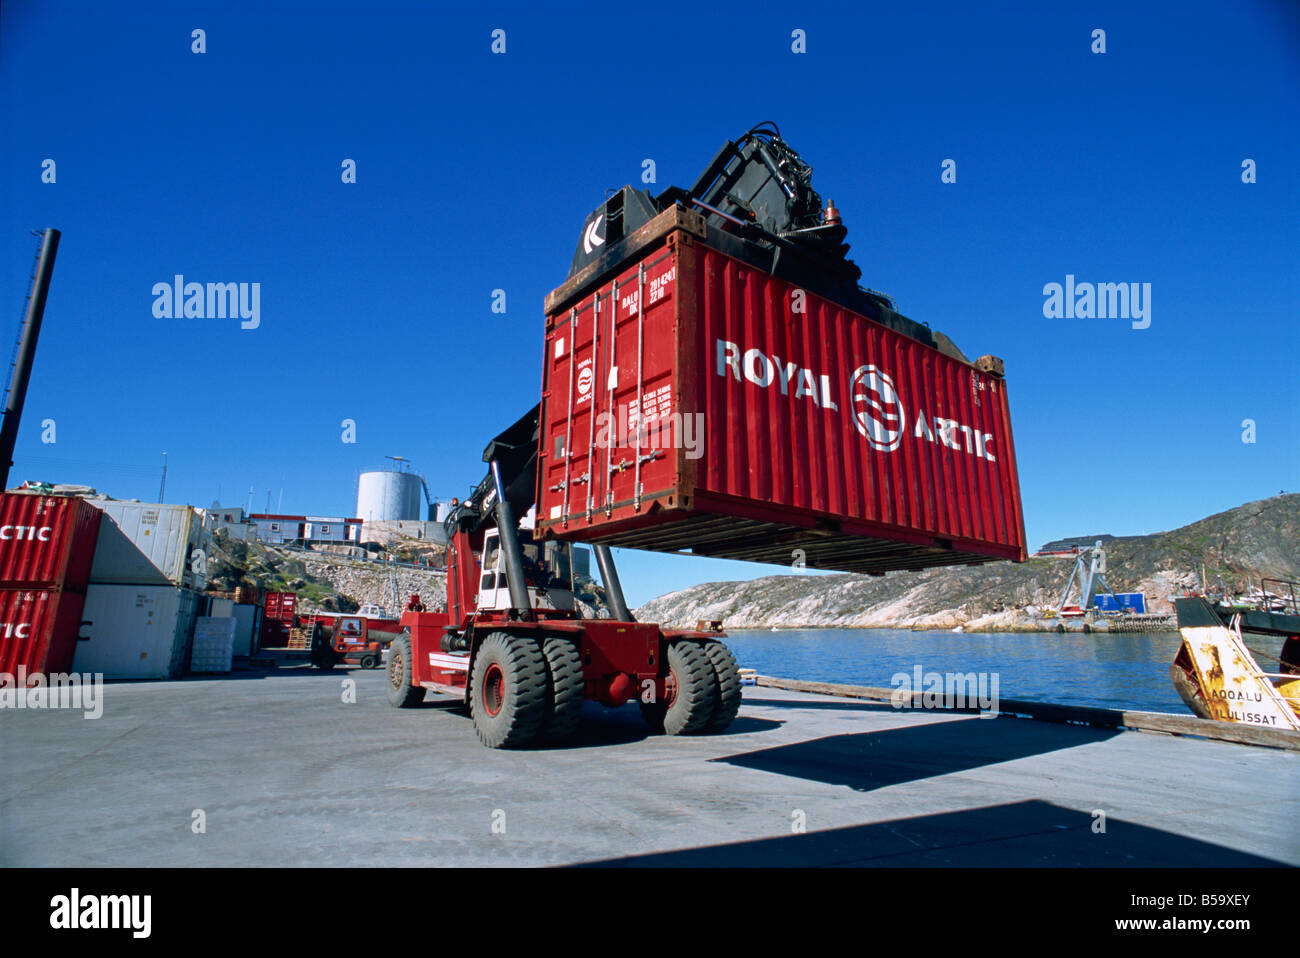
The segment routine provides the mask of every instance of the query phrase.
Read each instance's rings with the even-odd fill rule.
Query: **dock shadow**
[[[1110,817],[1105,833],[1092,832],[1092,815],[1039,800],[1024,801],[813,832],[582,863],[579,867],[1004,867],[1182,867],[1203,868],[1278,867],[1285,863],[1200,840]]]
[[[710,736],[712,738],[724,738],[732,736],[775,730],[785,725],[785,721],[762,718],[742,714],[737,716],[727,728]]]
[[[1028,721],[1006,718],[986,719],[971,717],[880,730],[841,734],[713,759],[711,761],[865,791],[930,778],[1097,742],[1122,734],[1119,730]]]
[[[630,704],[614,709],[610,709],[595,703],[584,704],[579,730],[566,742],[533,746],[541,750],[562,750],[633,743],[662,736],[650,732],[642,717],[638,706]],[[707,740],[724,739],[729,736],[771,731],[781,727],[784,722],[742,715],[738,716],[726,730],[700,737]]]

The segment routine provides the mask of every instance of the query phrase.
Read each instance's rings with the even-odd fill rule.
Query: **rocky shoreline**
[[[1073,558],[1032,558],[1024,563],[996,562],[981,566],[892,573],[885,576],[786,574],[746,581],[705,583],[655,598],[637,610],[637,618],[680,628],[693,628],[697,621],[720,621],[729,629],[870,628],[978,632],[1083,632],[1085,623],[1076,619],[1059,620],[1042,614],[1057,607],[1073,566]],[[1300,579],[1300,495],[1292,494],[1249,503],[1169,532],[1146,536],[1109,538],[1107,583],[1117,592],[1144,592],[1149,613],[1172,614],[1170,596],[1200,590],[1203,580],[1237,592],[1265,577]],[[1107,631],[1105,620],[1087,624],[1090,631]]]

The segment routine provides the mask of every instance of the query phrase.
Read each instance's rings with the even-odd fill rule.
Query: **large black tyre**
[[[698,733],[704,730],[712,717],[718,694],[718,682],[711,660],[698,643],[688,640],[679,640],[668,645],[667,663],[674,691],[670,702],[641,703],[642,715],[652,731],[673,735]]]
[[[514,636],[495,631],[484,639],[475,657],[469,684],[469,704],[476,732],[484,745],[491,748],[512,748],[527,745],[537,737],[544,719],[549,692],[546,660],[536,640],[529,637]]]
[[[740,672],[734,656],[726,645],[720,641],[713,641],[704,643],[703,648],[711,663],[717,680],[717,692],[712,715],[704,729],[705,733],[714,733],[724,731],[734,720],[740,707],[742,698]]]
[[[393,640],[389,648],[387,668],[388,682],[386,686],[388,701],[393,707],[408,708],[419,704],[424,700],[427,690],[421,686],[412,684],[413,672],[412,645],[409,635],[404,633]]]
[[[581,656],[577,645],[567,637],[550,636],[543,641],[542,649],[547,665],[549,680],[548,694],[541,732],[542,739],[548,743],[562,742],[576,732],[580,721],[582,705],[585,698],[585,680]]]

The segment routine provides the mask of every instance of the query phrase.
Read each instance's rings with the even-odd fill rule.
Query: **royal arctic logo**
[[[578,402],[585,402],[590,400],[594,381],[594,371],[592,365],[592,360],[583,360],[579,365],[576,381]]]
[[[595,247],[603,245],[605,241],[603,237],[597,234],[603,219],[603,214],[600,214],[586,229],[583,242],[584,250],[587,254],[591,254]]]
[[[53,529],[49,527],[4,525],[0,527],[0,540],[35,541],[46,542],[50,541]]]
[[[894,380],[874,364],[858,366],[848,384],[851,404],[844,413],[875,451],[890,452],[899,449],[909,431],[913,440],[965,453],[995,464],[994,436],[978,427],[938,415],[931,416],[920,404],[914,409],[910,426]],[[740,344],[720,339],[716,342],[716,375],[778,392],[793,403],[808,403],[828,413],[837,413],[840,409],[835,396],[840,395],[831,375],[809,369],[775,354],[756,348],[745,349]],[[985,389],[985,381],[972,370],[972,390],[975,396]],[[996,392],[996,383],[988,383],[989,391]]]
[[[859,431],[876,450],[891,451],[899,446],[905,431],[905,413],[894,384],[890,377],[873,365],[866,365],[858,368],[853,375],[850,386],[853,403],[854,421]]]

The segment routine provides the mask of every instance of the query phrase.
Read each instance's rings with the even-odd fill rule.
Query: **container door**
[[[610,374],[599,350],[609,331],[603,328],[606,317],[610,315],[606,291],[598,290],[556,322],[548,341],[548,399],[543,412],[551,426],[542,430],[547,439],[542,480],[550,519],[561,520],[576,513],[587,514],[596,509],[603,484],[600,480],[603,458],[596,455],[597,428]]]
[[[672,248],[662,248],[630,268],[554,320],[547,340],[539,492],[539,522],[560,532],[597,523],[623,508],[635,514],[647,509],[651,498],[672,496],[675,491],[678,453],[697,438],[683,430],[682,397],[673,392],[678,350],[675,326],[677,255]]]
[[[199,595],[187,589],[168,590],[160,596],[159,615],[165,633],[171,640],[164,670],[167,678],[176,678],[184,674],[188,666],[192,642],[194,624],[197,618]]]
[[[97,585],[89,588],[86,596],[84,618],[93,623],[84,630],[89,639],[77,643],[74,667],[79,672],[102,672],[106,678],[132,679],[168,677],[175,627],[176,606],[174,597],[178,590],[166,587],[144,587]]]
[[[250,604],[241,604],[233,607],[232,614],[237,623],[233,648],[233,654],[237,656],[249,656],[253,654],[252,646],[256,613],[256,607]]]

